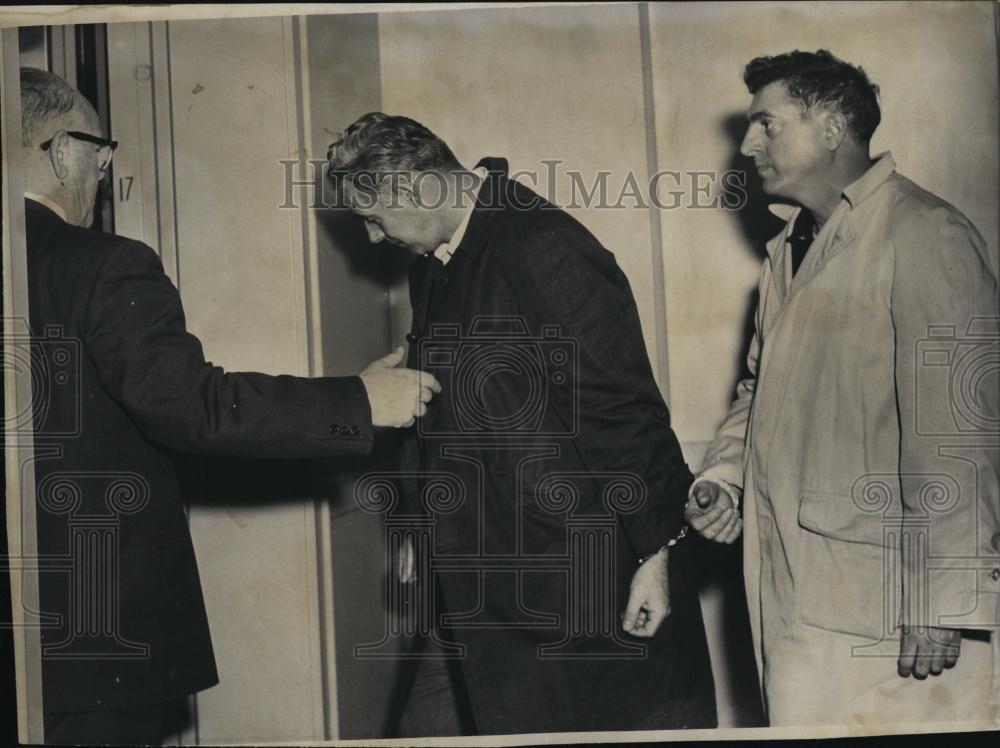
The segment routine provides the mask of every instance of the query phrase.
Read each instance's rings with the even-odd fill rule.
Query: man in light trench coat
[[[744,529],[744,577],[756,655],[770,725],[843,724],[909,724],[916,722],[998,722],[1000,559],[997,278],[996,261],[973,225],[956,209],[897,173],[891,154],[869,157],[869,141],[880,120],[877,90],[863,71],[823,51],[754,59],[743,75],[753,97],[741,152],[754,160],[765,193],[796,205],[773,206],[789,223],[768,245],[759,281],[760,298],[748,360],[751,376],[739,384],[736,398],[708,451],[686,512],[690,525],[710,539],[732,543]]]

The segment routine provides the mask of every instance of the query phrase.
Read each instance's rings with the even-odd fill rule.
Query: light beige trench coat
[[[753,376],[739,384],[737,397],[706,455],[702,477],[722,479],[743,489],[745,583],[758,665],[771,724],[844,723],[937,718],[918,692],[904,693],[906,708],[894,711],[878,699],[926,684],[896,675],[899,622],[985,630],[1000,624],[1000,498],[998,494],[998,378],[997,271],[980,234],[958,211],[895,172],[892,157],[885,153],[865,175],[849,186],[792,280],[786,239],[799,209],[789,208],[787,228],[770,242],[759,283],[760,299],[748,361]],[[964,640],[959,666],[934,682],[962,688],[947,697],[962,701],[995,699],[998,668],[988,642]],[[955,719],[978,719],[982,703]]]

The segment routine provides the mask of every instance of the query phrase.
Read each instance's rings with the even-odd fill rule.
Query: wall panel
[[[292,19],[270,18],[169,23],[171,106],[174,136],[179,283],[191,329],[203,341],[207,358],[229,369],[301,374],[308,370],[301,213],[281,207],[284,195],[282,159],[298,158]],[[197,696],[198,737],[201,741],[307,739],[323,736],[323,701],[314,508],[312,501],[284,501],[278,484],[263,497],[199,497],[189,513],[222,684]],[[271,467],[234,463],[230,470],[265,470],[273,476],[283,475],[280,462]],[[232,485],[246,485],[246,475],[231,474]]]

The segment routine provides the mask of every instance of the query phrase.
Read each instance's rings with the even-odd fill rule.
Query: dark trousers
[[[164,737],[164,725],[167,708],[173,706],[173,702],[130,708],[58,713],[50,712],[44,715],[44,739],[46,744],[77,745],[161,745]]]
[[[438,645],[426,638],[421,638],[414,642],[411,652],[422,654],[425,659],[412,662],[403,676],[404,682],[397,725],[389,734],[394,737],[445,737],[477,734],[473,715],[469,704],[460,662],[446,657]]]

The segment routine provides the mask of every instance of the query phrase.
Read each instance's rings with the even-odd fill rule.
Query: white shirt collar
[[[473,212],[477,201],[473,201],[466,209],[463,219],[449,241],[441,244],[434,252],[434,256],[444,265],[447,265],[455,251],[461,243],[465,235]],[[478,167],[473,172],[481,178],[480,191],[482,188],[482,184],[488,176],[488,170],[484,167]]]
[[[45,206],[58,215],[64,222],[68,222],[66,214],[62,207],[49,198],[29,192],[25,192],[24,197],[32,200]]]

